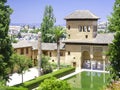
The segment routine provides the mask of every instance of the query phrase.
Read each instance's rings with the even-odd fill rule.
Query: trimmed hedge
[[[29,90],[27,88],[19,87],[0,87],[0,90]]]
[[[29,89],[30,90],[39,86],[41,82],[42,82],[46,79],[52,77],[54,77],[59,78],[71,73],[75,71],[75,68],[71,67],[73,68],[69,67],[71,68],[67,68],[61,69],[59,70],[45,75],[41,76],[29,81],[22,83],[24,84],[19,84],[22,86]]]

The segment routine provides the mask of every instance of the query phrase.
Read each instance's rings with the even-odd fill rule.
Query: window
[[[68,55],[70,55],[70,51],[68,51]]]
[[[24,54],[24,48],[21,48],[21,54]]]
[[[87,31],[87,27],[85,25],[83,28],[83,32],[86,32]]]
[[[90,32],[90,28],[91,30],[90,26],[87,26],[87,31]]]
[[[26,54],[28,54],[29,49],[27,47],[26,50]]]
[[[85,29],[83,25],[83,32],[85,32]]]
[[[68,39],[70,39],[70,34],[68,34]]]
[[[86,38],[88,38],[88,35],[85,35]]]
[[[82,32],[82,26],[78,26],[79,33],[80,32]]]
[[[60,52],[60,56],[64,56],[64,53],[62,52]]]
[[[68,25],[68,30],[70,30],[70,25]]]
[[[51,52],[49,53],[50,57],[52,57],[52,53]]]

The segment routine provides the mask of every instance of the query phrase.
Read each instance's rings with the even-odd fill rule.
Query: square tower
[[[97,33],[97,22],[99,18],[100,17],[98,17],[92,13],[88,10],[77,10],[75,11],[69,15],[65,17],[66,22],[66,26],[67,30],[66,29],[67,35],[67,40],[90,40],[96,37]]]

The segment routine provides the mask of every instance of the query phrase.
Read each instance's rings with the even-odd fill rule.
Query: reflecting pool
[[[70,78],[66,79],[69,84],[70,82],[70,84],[72,88],[72,90],[102,90],[103,87],[107,84],[107,80],[109,75],[108,73],[97,72],[93,72],[86,71],[82,72],[78,74],[77,74],[74,76]]]

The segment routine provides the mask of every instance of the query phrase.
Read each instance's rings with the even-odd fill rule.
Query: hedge
[[[8,87],[0,87],[0,90],[29,90],[27,88],[19,87],[10,87],[6,86]]]
[[[69,68],[67,68],[61,69],[57,71],[44,75],[41,76],[29,81],[22,83],[24,84],[19,84],[22,86],[29,89],[30,90],[39,86],[41,82],[42,82],[46,79],[52,77],[54,77],[59,78],[71,73],[75,71],[75,68],[71,67]]]

